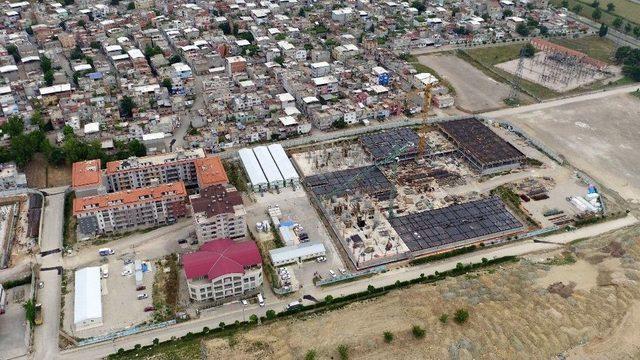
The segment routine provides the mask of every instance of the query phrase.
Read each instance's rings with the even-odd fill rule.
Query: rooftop
[[[133,157],[125,160],[108,162],[106,166],[106,173],[114,173],[120,171],[124,171],[151,166],[156,166],[174,162],[187,161],[205,157],[204,150],[200,148],[196,149],[180,150],[175,152],[148,156],[139,158]]]
[[[171,183],[158,185],[156,186],[116,192],[107,194],[74,199],[73,206],[74,215],[93,210],[102,210],[127,205],[159,200],[171,196],[186,196],[187,194],[184,183],[182,181]]]
[[[217,215],[234,212],[234,206],[243,205],[241,194],[234,188],[228,188],[222,185],[214,185],[203,189],[201,189],[199,194],[191,196],[190,200],[194,215],[195,214],[204,213],[207,218]]]
[[[208,157],[196,159],[195,163],[198,182],[201,189],[212,185],[222,184],[223,185],[228,183],[228,178],[220,158],[216,156],[210,156]]]
[[[248,268],[261,265],[262,260],[255,242],[249,240],[241,241],[234,241],[227,238],[210,241],[203,244],[197,252],[186,254],[182,257],[183,264],[186,277],[190,280],[201,278],[206,276],[207,279],[212,280],[224,275],[231,274],[243,274],[245,269]]]
[[[101,175],[101,159],[96,159],[94,160],[90,160],[79,162],[74,163],[72,167],[72,187],[75,188],[92,185],[98,185],[102,182]]]

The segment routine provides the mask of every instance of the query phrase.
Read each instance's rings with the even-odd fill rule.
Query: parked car
[[[248,302],[247,301],[243,299],[241,302],[242,302],[243,306],[247,306],[248,304]]]
[[[113,250],[109,248],[101,248],[103,249],[99,249],[99,255],[102,256],[106,256],[115,254],[114,250]]]
[[[42,281],[41,280],[38,284],[38,288],[41,289],[44,287],[44,282]]]
[[[141,285],[136,287],[136,291],[141,291],[146,289],[146,286]]]
[[[199,243],[197,239],[195,239],[191,241],[190,244],[191,245],[198,245]]]
[[[336,277],[337,275],[333,270],[329,270],[329,272],[332,277]]]
[[[134,273],[130,270],[124,270],[121,274],[122,276],[126,276],[131,275]]]
[[[178,244],[187,244],[188,241],[185,239],[180,239],[179,241],[178,239]]]
[[[346,269],[342,268],[338,270],[340,271],[340,273],[344,275],[345,273],[346,275]]]
[[[148,306],[144,308],[144,312],[146,312],[155,311],[155,307],[153,306]]]
[[[141,293],[143,294],[138,294],[137,297],[138,300],[142,300],[148,298],[148,295],[145,293]]]

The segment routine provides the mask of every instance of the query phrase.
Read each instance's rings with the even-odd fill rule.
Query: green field
[[[467,53],[473,58],[483,64],[488,65],[494,65],[513,60],[519,57],[520,50],[524,45],[524,43],[518,43],[516,44],[512,44],[501,46],[478,48],[466,50]]]
[[[600,8],[602,12],[602,16],[599,20],[595,20],[592,18],[592,14],[595,9],[590,6],[591,2],[579,0],[568,0],[569,5],[567,9],[573,12],[574,5],[580,4],[582,8],[578,14],[585,17],[608,25],[613,27],[612,22],[617,17],[623,18],[633,26],[640,24],[640,5],[627,0],[605,0],[600,2]],[[612,3],[616,6],[613,13],[608,13],[605,11],[608,3]],[[558,8],[562,7],[562,0],[551,0],[550,3]]]
[[[575,39],[562,38],[552,39],[550,41],[568,48],[582,52],[593,58],[609,63],[612,63],[613,56],[616,50],[617,46],[615,43],[607,39],[596,36],[590,36],[588,37],[583,37]]]

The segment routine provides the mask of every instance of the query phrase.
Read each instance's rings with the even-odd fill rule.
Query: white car
[[[340,273],[344,275],[345,273],[346,275],[346,270],[342,268],[338,270],[340,271]]]
[[[247,306],[248,304],[248,302],[247,301],[243,299],[242,301],[241,299],[241,304],[242,302],[243,306]]]
[[[133,274],[134,273],[130,270],[126,270],[122,272],[121,275],[124,276],[128,276]]]

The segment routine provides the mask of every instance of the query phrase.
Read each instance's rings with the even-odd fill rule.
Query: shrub
[[[342,344],[338,346],[337,351],[338,349],[339,358],[342,360],[347,360],[349,357],[349,349],[347,345],[343,344]]]
[[[249,319],[251,323],[257,323],[258,321],[258,316],[254,314],[250,316]]]
[[[454,318],[455,322],[459,324],[463,324],[464,323],[468,320],[469,314],[467,310],[465,309],[458,309],[455,313]]]
[[[393,333],[389,331],[385,331],[383,334],[384,341],[387,343],[391,343],[393,341],[394,337]]]
[[[414,325],[412,328],[412,332],[413,336],[417,339],[423,338],[425,335],[426,331],[418,325]]]
[[[152,342],[154,344],[152,345],[157,345],[159,344],[159,340],[158,338],[154,338]]]
[[[367,290],[367,291],[371,293],[375,292],[376,288],[372,285],[368,285]]]
[[[225,323],[224,322],[220,322],[219,324],[219,328],[223,329],[225,327]]]
[[[439,318],[440,322],[444,324],[447,323],[449,315],[443,313]]]
[[[332,295],[327,295],[325,298],[325,302],[328,304],[332,302],[334,299]]]
[[[316,351],[314,349],[309,349],[305,355],[304,360],[315,360],[317,355]]]
[[[141,348],[141,344],[135,344],[134,349],[137,350]]]
[[[274,319],[276,317],[276,313],[275,311],[270,309],[266,311],[266,318],[269,319]]]
[[[206,327],[203,327],[202,333],[205,334],[207,334],[210,330],[209,328],[205,326]]]

